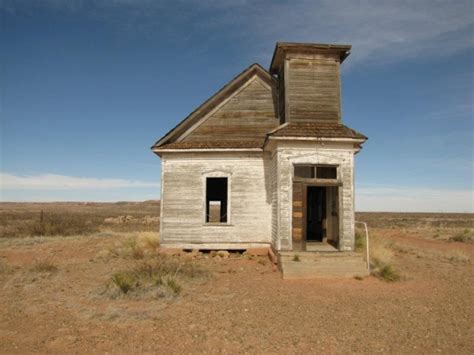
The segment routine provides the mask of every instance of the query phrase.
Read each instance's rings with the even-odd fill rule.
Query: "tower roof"
[[[341,62],[350,54],[351,45],[331,44],[307,43],[281,42],[277,42],[275,48],[270,66],[270,73],[273,74],[277,73],[285,53],[291,52],[294,53],[314,54],[321,53],[331,54],[337,56],[338,56]]]

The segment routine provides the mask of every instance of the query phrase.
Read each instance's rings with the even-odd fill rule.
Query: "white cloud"
[[[435,1],[429,0],[407,1],[366,1],[341,0],[337,1],[297,1],[266,6],[253,17],[246,12],[242,30],[250,32],[263,42],[272,42],[276,40],[296,41],[348,43],[353,45],[353,53],[349,63],[364,61],[379,62],[396,61],[419,56],[433,55],[437,56],[451,54],[464,49],[473,47],[473,28],[472,1]]]
[[[160,186],[160,182],[148,182],[136,180],[116,179],[91,178],[68,176],[53,174],[46,174],[23,176],[4,173],[0,173],[0,190],[83,190],[87,189],[92,190],[113,189],[134,188],[156,188]]]
[[[441,189],[431,188],[397,187],[393,186],[387,187],[380,186],[374,187],[367,186],[367,187],[356,188],[356,211],[420,212],[447,212],[474,213],[474,190]]]

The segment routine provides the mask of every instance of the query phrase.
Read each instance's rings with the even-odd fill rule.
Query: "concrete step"
[[[367,265],[362,255],[357,253],[337,252],[339,253],[284,252],[279,255],[279,264],[284,279],[305,279],[322,278],[343,277],[368,276]]]

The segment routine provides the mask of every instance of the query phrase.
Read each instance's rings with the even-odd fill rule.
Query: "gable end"
[[[152,149],[158,149],[164,145],[179,142],[191,134],[194,129],[200,126],[202,122],[206,120],[206,116],[210,115],[234,96],[238,94],[244,88],[254,82],[261,81],[260,85],[268,86],[272,94],[276,92],[277,81],[265,69],[258,64],[253,64],[238,75],[211,97],[201,105],[153,145]],[[276,96],[273,99],[276,105]]]

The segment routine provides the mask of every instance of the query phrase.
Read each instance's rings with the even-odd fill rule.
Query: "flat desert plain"
[[[369,222],[374,275],[363,278],[307,280],[282,280],[279,272],[267,257],[236,253],[183,253],[179,255],[160,254],[159,245],[159,202],[149,201],[142,203],[84,203],[28,204],[0,203],[0,353],[51,352],[62,353],[113,352],[208,353],[349,353],[474,353],[474,271],[473,214],[458,214],[358,213],[357,220]],[[365,246],[363,235],[359,231],[356,248],[363,253]]]

